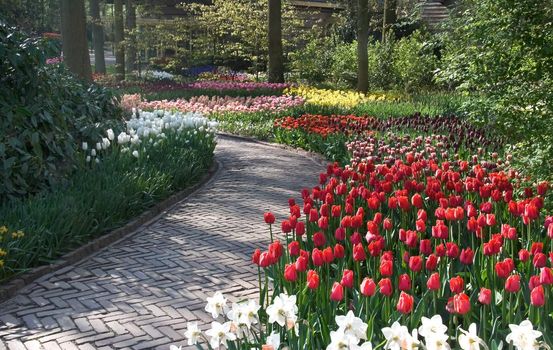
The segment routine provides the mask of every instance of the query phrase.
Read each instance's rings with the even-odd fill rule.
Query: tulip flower
[[[333,301],[341,301],[343,298],[344,293],[343,288],[343,287],[340,283],[336,282],[335,281],[333,285],[331,290],[330,299]]]
[[[312,289],[317,289],[319,285],[319,280],[320,282],[319,276],[316,271],[312,270],[309,270],[307,274],[307,284],[308,288]]]
[[[505,283],[505,289],[507,292],[514,293],[519,291],[520,289],[520,275],[512,275],[507,278],[507,279]]]
[[[362,282],[360,288],[361,294],[367,297],[373,296],[375,294],[376,286],[375,282],[371,278],[367,277],[365,277]]]
[[[464,288],[464,281],[462,277],[458,276],[451,278],[449,282],[450,289],[452,293],[457,294],[462,292]]]
[[[288,264],[285,266],[284,279],[290,282],[295,282],[297,279],[297,272],[295,264]]]
[[[441,281],[439,273],[435,272],[428,278],[427,283],[427,288],[432,291],[438,291],[441,287]]]
[[[380,280],[378,284],[379,285],[380,293],[385,296],[391,296],[393,293],[391,280],[388,278],[384,278]]]
[[[414,300],[413,296],[410,295],[402,291],[399,297],[396,307],[399,312],[403,314],[408,314],[412,312],[413,308]]]

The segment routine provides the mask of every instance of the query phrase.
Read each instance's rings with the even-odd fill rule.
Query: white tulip
[[[87,151],[88,149],[88,144],[87,142],[83,142],[82,145],[82,149],[83,151]]]

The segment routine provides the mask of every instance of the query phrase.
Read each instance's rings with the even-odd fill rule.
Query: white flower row
[[[210,120],[198,113],[183,113],[179,112],[173,113],[168,111],[158,110],[151,112],[133,109],[132,117],[126,123],[126,131],[122,131],[117,137],[112,129],[106,130],[106,137],[102,137],[101,141],[96,143],[95,147],[89,150],[89,146],[87,142],[83,142],[82,146],[82,150],[86,152],[86,161],[90,162],[93,158],[96,162],[100,162],[97,156],[100,151],[107,150],[114,142],[118,145],[123,147],[121,152],[129,152],[137,159],[140,155],[138,149],[141,144],[147,141],[157,147],[159,142],[167,137],[166,132],[174,132],[178,135],[182,134],[186,137],[193,137],[199,133],[205,132],[205,138],[214,138],[219,123]]]
[[[262,331],[258,313],[261,308],[255,300],[232,304],[232,308],[228,307],[226,299],[221,292],[216,292],[212,297],[208,297],[205,309],[215,320],[220,316],[224,316],[227,322],[221,323],[216,321],[212,322],[210,330],[205,331],[205,336],[199,328],[197,322],[188,322],[188,328],[184,335],[188,340],[188,345],[197,345],[200,339],[207,341],[212,348],[216,349],[238,339],[244,339],[253,342]],[[388,350],[452,350],[449,344],[448,327],[443,322],[440,315],[435,315],[430,318],[422,317],[420,327],[409,332],[408,328],[396,321],[389,327],[385,327],[381,331],[385,339],[383,349]],[[367,339],[367,324],[350,310],[346,315],[339,315],[334,318],[339,329],[330,332],[330,343],[325,350],[372,350],[372,345]],[[290,296],[281,292],[266,309],[267,316],[271,324],[275,323],[289,330],[294,329],[297,337],[298,329],[298,309],[295,295]],[[518,325],[513,324],[509,325],[511,331],[506,337],[507,344],[511,344],[518,350],[538,350],[542,348],[550,348],[538,339],[544,334],[534,329],[533,325],[528,319]],[[468,331],[459,327],[459,334],[457,342],[458,347],[463,350],[488,350],[489,348],[477,334],[477,325],[473,323],[469,326]],[[264,341],[263,349],[280,349],[281,341],[279,332],[272,332]],[[180,348],[173,345],[169,350],[179,350]],[[256,324],[259,329],[255,329]]]

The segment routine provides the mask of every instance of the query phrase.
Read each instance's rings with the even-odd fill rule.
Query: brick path
[[[21,291],[18,296],[0,305],[0,349],[168,349],[170,344],[185,345],[184,333],[187,321],[197,320],[206,326],[212,321],[203,309],[206,297],[219,290],[235,299],[256,294],[257,271],[249,262],[253,249],[268,244],[268,232],[261,216],[266,209],[285,215],[289,196],[299,198],[299,191],[304,187],[314,185],[321,166],[312,160],[294,152],[266,145],[222,137],[216,151],[216,158],[223,166],[211,181],[188,200],[182,202],[126,239],[111,246],[80,263],[44,277]]]

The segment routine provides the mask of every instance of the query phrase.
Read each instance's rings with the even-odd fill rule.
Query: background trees
[[[86,22],[84,0],[61,0],[61,20],[62,42],[64,57],[64,62],[71,71],[80,77],[86,80],[91,80],[91,69],[86,36]]]

